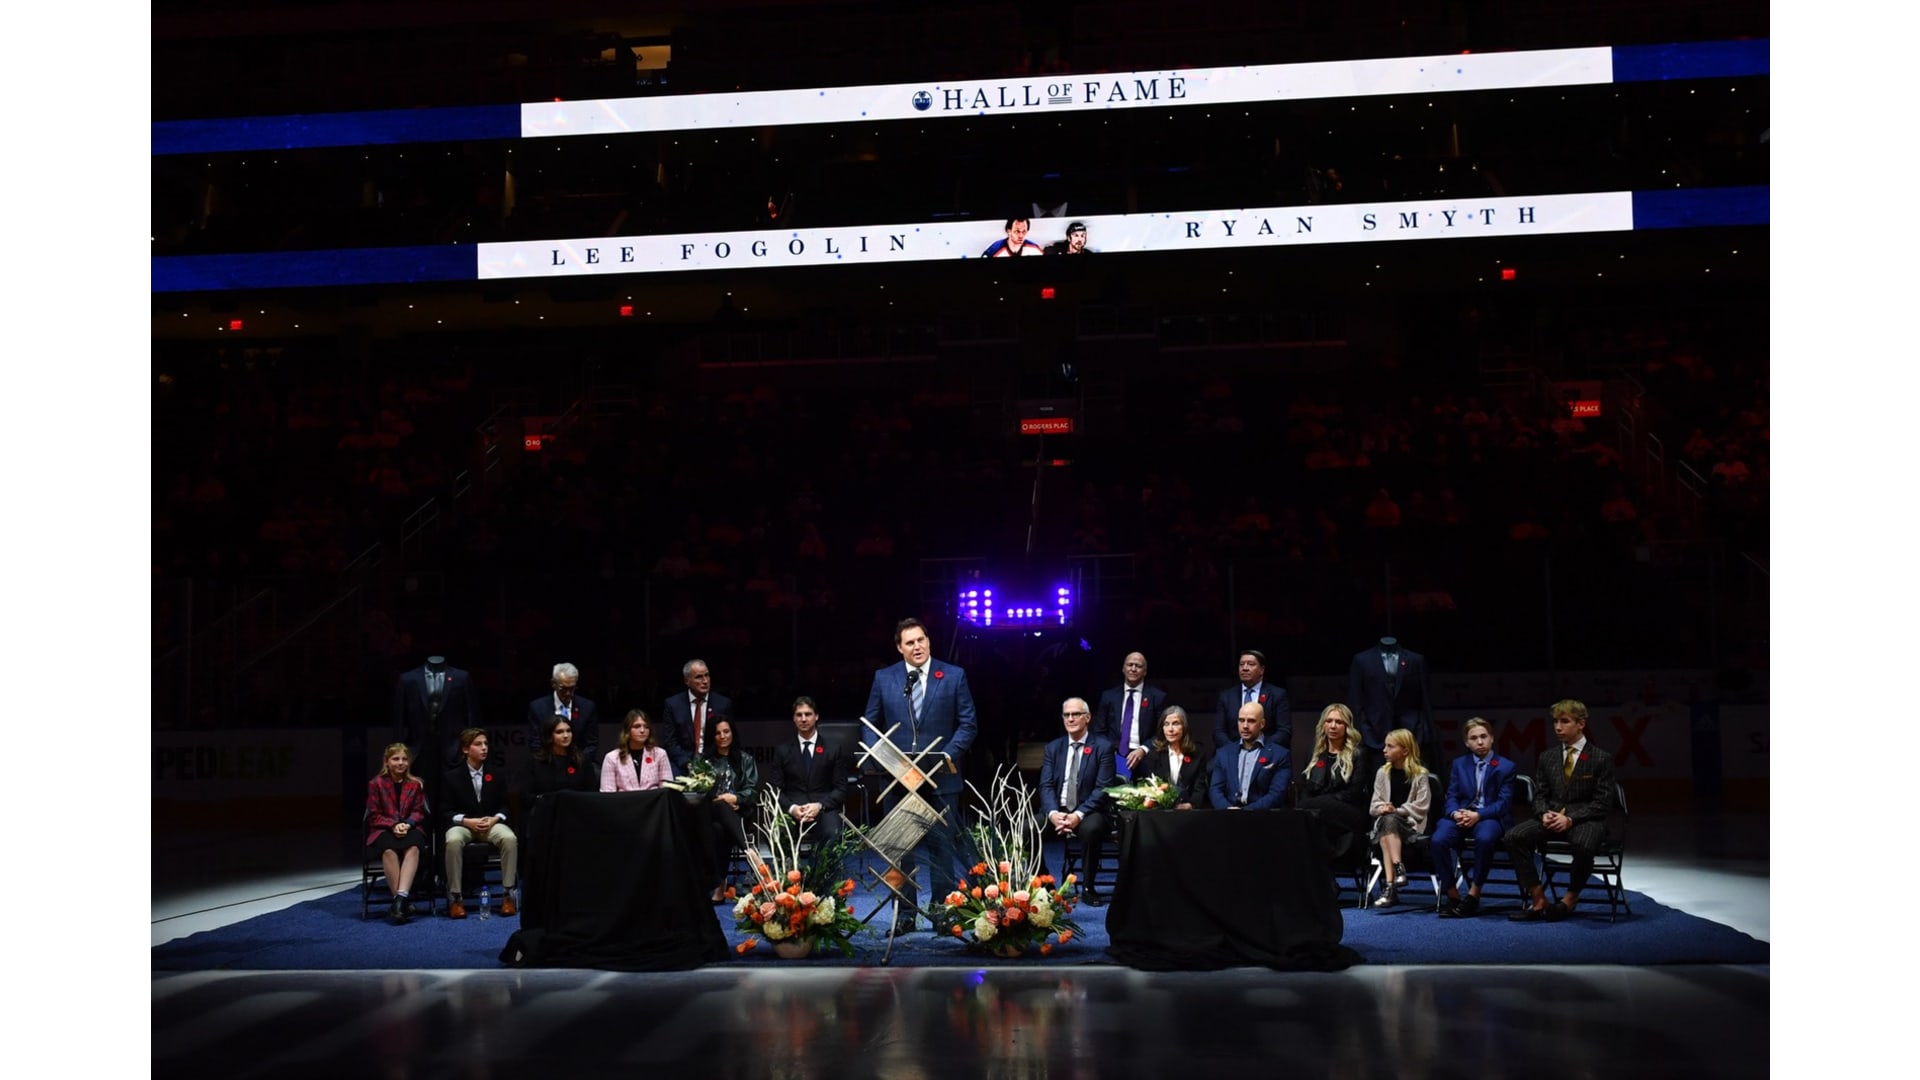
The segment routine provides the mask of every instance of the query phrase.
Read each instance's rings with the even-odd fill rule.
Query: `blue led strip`
[[[1112,110],[1508,90],[1769,74],[1769,41],[1760,39],[1648,46],[1592,47],[1154,71],[971,80],[537,102],[509,105],[164,122],[152,124],[153,155],[336,146],[623,135],[644,132],[709,130],[878,121],[1054,115]]]
[[[521,105],[500,105],[314,114],[228,119],[153,122],[151,135],[153,156],[255,150],[482,140],[512,140],[521,137]]]
[[[477,276],[477,248],[470,245],[429,246],[166,257],[152,259],[152,292],[157,293],[474,280]]]
[[[1633,193],[1633,218],[1635,230],[1651,229],[1770,224],[1770,190],[1767,186],[1725,188],[1660,190]]]
[[[1617,46],[1613,48],[1613,79],[1615,83],[1770,75],[1770,41],[1766,39],[1744,40],[1650,46]]]

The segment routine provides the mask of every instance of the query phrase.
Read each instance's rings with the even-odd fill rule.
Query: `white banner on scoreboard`
[[[556,277],[758,267],[925,261],[993,257],[1015,245],[1031,256],[1065,242],[1070,225],[1084,225],[1088,253],[1170,251],[1478,237],[1504,237],[1631,230],[1634,224],[1631,192],[1352,204],[1038,219],[1031,221],[1018,246],[1002,221],[978,221],[530,241],[478,244],[478,276],[482,279]]]
[[[994,116],[1425,93],[1438,93],[1610,83],[1613,79],[1613,51],[1606,47],[1583,48],[1158,71],[910,83],[888,85],[524,103],[521,107],[522,138],[556,137],[927,118]]]

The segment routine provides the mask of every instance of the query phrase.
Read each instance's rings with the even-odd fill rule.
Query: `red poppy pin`
[[[1493,766],[1497,766],[1501,763],[1497,757],[1489,757],[1489,764]]]
[[[1090,746],[1084,746],[1083,744],[1082,751],[1083,755],[1091,755],[1092,751]]]
[[[653,761],[653,757],[650,753],[645,756],[644,760],[646,765],[651,765]]]
[[[1258,702],[1263,705],[1267,703],[1267,695],[1261,694],[1258,698]]]
[[[1183,764],[1191,763],[1192,760],[1190,756],[1184,755],[1183,754],[1182,759]]]
[[[567,774],[571,775],[575,774],[575,767],[569,766],[566,770]]]
[[[932,677],[937,680],[944,678],[944,672],[940,670],[933,671]]]
[[[493,782],[494,778],[491,773],[483,774],[483,781],[489,783]]]
[[[1589,756],[1586,752],[1583,752],[1578,756],[1577,761],[1584,762],[1588,760]]]
[[[1268,760],[1265,756],[1258,758],[1258,764],[1262,765],[1266,765]]]
[[[817,745],[814,748],[814,753],[819,756],[824,754],[824,748]]]

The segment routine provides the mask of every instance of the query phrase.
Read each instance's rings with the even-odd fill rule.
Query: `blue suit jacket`
[[[1082,760],[1077,777],[1076,805],[1066,808],[1088,816],[1102,809],[1107,801],[1104,791],[1115,782],[1114,748],[1104,737],[1089,734],[1082,749]],[[1045,746],[1040,777],[1039,811],[1043,816],[1061,808],[1061,795],[1067,769],[1066,756],[1070,740],[1064,735]]]
[[[975,708],[963,668],[930,659],[927,666],[926,691],[919,720],[916,725],[906,693],[906,665],[904,661],[876,671],[864,716],[883,732],[898,724],[891,741],[909,756],[938,742],[937,750],[953,758],[953,769],[942,768],[933,778],[935,791],[952,795],[962,791],[961,760],[978,734]],[[862,743],[871,744],[876,737],[863,730]]]
[[[1484,804],[1480,811],[1482,818],[1505,822],[1512,808],[1517,763],[1493,751],[1490,755],[1484,791]],[[1451,775],[1443,816],[1449,816],[1458,810],[1471,809],[1475,788],[1475,757],[1469,753],[1455,759],[1450,769]]]
[[[1283,807],[1291,775],[1290,752],[1263,737],[1264,749],[1261,754],[1266,763],[1255,766],[1250,783],[1245,809],[1271,809]],[[1232,743],[1217,750],[1212,763],[1210,783],[1210,797],[1213,808],[1227,808],[1236,805],[1235,794],[1238,786],[1240,746],[1237,737]]]
[[[1259,700],[1266,712],[1266,725],[1262,737],[1290,751],[1292,743],[1290,708],[1287,691],[1279,684],[1264,679],[1259,686]],[[1242,703],[1242,687],[1236,682],[1233,686],[1220,692],[1217,702],[1217,713],[1213,734],[1215,750],[1238,743],[1237,719]]]

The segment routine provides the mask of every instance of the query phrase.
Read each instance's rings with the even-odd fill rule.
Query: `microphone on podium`
[[[917,669],[909,668],[906,677],[906,681],[904,691],[905,696],[911,697],[913,690],[920,678],[920,674]]]

